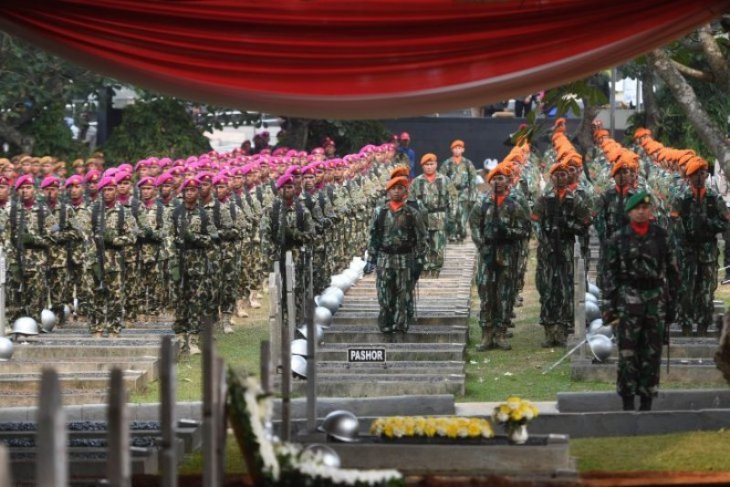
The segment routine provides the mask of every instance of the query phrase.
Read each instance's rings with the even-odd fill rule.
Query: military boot
[[[705,337],[709,336],[708,333],[708,326],[703,324],[699,324],[697,328],[697,336],[700,337]]]
[[[683,323],[681,325],[681,335],[684,337],[691,337],[692,335],[692,325]]]
[[[223,329],[223,333],[225,334],[229,334],[233,333],[232,322],[232,314],[230,313],[222,313],[221,317],[221,321]]]
[[[200,338],[198,334],[188,334],[188,352],[190,356],[197,355],[202,353],[199,347],[199,338]]]
[[[556,325],[554,333],[554,340],[555,346],[561,347],[565,347],[567,342],[567,336],[565,327],[560,325]]]
[[[621,396],[622,398],[622,406],[624,411],[634,411],[635,409],[635,396],[633,395],[628,395],[626,396]]]
[[[545,340],[541,344],[541,348],[552,348],[555,344],[555,331],[556,325],[545,324],[544,326]]]
[[[256,298],[255,293],[251,292],[249,298],[249,304],[252,309],[257,309],[261,308],[261,304]]]
[[[650,411],[652,407],[652,397],[650,396],[640,396],[640,404],[639,411]]]
[[[494,343],[496,347],[504,351],[508,351],[512,349],[511,345],[507,337],[506,331],[502,331],[497,333],[495,337]]]
[[[249,317],[248,313],[246,311],[246,300],[242,298],[242,299],[237,300],[236,305],[236,315],[240,318],[245,318]]]
[[[494,347],[494,330],[492,329],[482,328],[482,335],[480,343],[476,348],[476,350],[482,352],[490,349]]]
[[[188,340],[188,335],[185,333],[176,333],[175,336],[180,348],[180,352],[184,353],[188,353],[189,351]]]

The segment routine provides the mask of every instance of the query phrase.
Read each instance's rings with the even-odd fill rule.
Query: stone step
[[[58,373],[87,372],[107,372],[116,367],[126,370],[135,370],[152,372],[151,379],[157,379],[157,366],[158,358],[154,356],[132,357],[122,357],[112,361],[104,357],[92,357],[84,355],[78,359],[56,360],[51,364]],[[14,360],[0,364],[0,374],[16,374],[39,372],[50,365],[46,360]]]
[[[122,332],[139,329],[162,329],[171,330],[174,322],[170,320],[162,320],[160,321],[152,321],[128,323]],[[69,329],[79,329],[88,330],[89,326],[88,322],[80,320],[75,321],[70,321],[64,324],[63,328],[56,328],[56,330]]]
[[[61,395],[62,404],[66,406],[92,404],[102,404],[107,401],[108,383],[101,389],[67,390],[62,390]],[[16,392],[6,392],[0,393],[0,403],[5,407],[33,407],[38,405],[38,396],[36,391],[18,391]]]
[[[469,309],[449,312],[442,311],[425,314],[422,312],[418,314],[417,320],[415,326],[422,325],[466,326],[468,325],[468,321],[470,314]],[[378,321],[378,317],[376,312],[354,312],[338,311],[333,318],[333,325],[346,324],[377,325]]]
[[[317,368],[318,378],[321,375],[331,375],[340,374],[343,376],[347,375],[376,374],[388,374],[392,375],[405,374],[409,375],[414,374],[463,374],[465,364],[461,361],[432,361],[410,362],[404,361],[384,363],[361,363],[339,362],[317,362]]]
[[[77,390],[102,389],[109,386],[109,372],[96,372],[77,373],[73,372],[59,373],[59,382],[63,390]],[[0,373],[0,393],[11,392],[29,392],[38,391],[40,386],[41,372],[36,373],[26,373],[20,374]],[[125,388],[130,391],[140,391],[151,379],[147,370],[124,370]]]
[[[422,326],[418,325],[410,328],[407,334],[403,337],[405,342],[412,343],[460,343],[466,341],[467,331],[467,327],[449,327],[435,325],[429,326]],[[324,338],[324,343],[387,343],[389,338],[375,327],[371,326],[354,325],[352,326],[337,326],[331,327],[325,331]]]
[[[465,343],[384,343],[378,345],[386,350],[386,362],[403,361],[464,361]],[[317,353],[318,361],[328,362],[337,361],[346,362],[348,358],[348,348],[365,348],[372,347],[372,344],[364,343],[328,343],[319,347]]]
[[[726,389],[672,390],[660,390],[653,401],[652,411],[669,411],[715,409],[730,409],[730,389]],[[621,411],[622,405],[620,398],[615,392],[558,392],[557,397],[557,408],[562,413],[600,412],[611,411]]]
[[[150,337],[158,337],[161,335],[174,334],[172,330],[169,326],[164,325],[162,326],[154,326],[142,328],[132,328],[124,329],[119,337],[133,337],[138,339],[139,337],[147,335]],[[82,327],[68,327],[60,328],[56,327],[52,333],[41,335],[44,337],[48,337],[59,336],[68,337],[72,336],[77,337],[90,337],[91,335],[87,329]]]
[[[672,358],[680,359],[701,359],[712,360],[717,349],[719,342],[717,338],[707,337],[699,337],[695,338],[689,337],[672,337],[670,354]],[[618,353],[618,347],[614,345],[611,357],[617,361]],[[568,349],[577,344],[578,342],[571,338]],[[666,346],[663,347],[664,354],[666,354]],[[590,351],[586,348],[587,355],[590,355]]]
[[[85,480],[106,478],[107,458],[106,449],[97,449],[97,451],[90,451],[90,449],[81,449],[84,451],[74,452],[69,451],[68,472],[70,479],[77,482]],[[35,481],[36,465],[39,460],[34,453],[10,453],[10,466],[14,482],[31,483]],[[131,463],[131,475],[156,474],[159,470],[159,457],[157,449],[148,449],[132,448]]]
[[[362,376],[335,376],[329,381],[329,377],[319,374],[318,378],[317,391],[318,395],[327,395],[343,397],[364,397],[391,396],[397,394],[464,394],[464,388],[465,374],[458,374],[425,376],[420,374],[408,376],[402,375],[391,375],[387,374],[377,375],[370,374]],[[293,380],[292,389],[295,394],[306,394],[306,380]]]
[[[112,358],[127,357],[142,357],[157,356],[159,352],[159,341],[153,342],[116,339],[103,340],[97,339],[91,342],[76,341],[67,343],[56,341],[52,343],[29,344],[25,345],[21,343],[15,345],[13,360],[20,360],[32,359],[43,360],[73,359],[79,357],[79,351],[82,347],[84,355],[103,358],[108,361]]]
[[[660,383],[709,384],[726,385],[724,378],[711,359],[676,359],[672,358],[670,362],[670,372],[666,373],[666,359],[662,359],[662,364],[660,368]],[[617,365],[615,359],[610,359],[605,363],[594,363],[590,360],[582,360],[575,357],[571,363],[571,376],[573,380],[615,383],[617,376]]]

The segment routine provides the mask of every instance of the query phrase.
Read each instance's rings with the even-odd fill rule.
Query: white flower
[[[504,422],[508,421],[509,417],[509,415],[503,412],[498,412],[496,416],[497,421],[501,423]]]

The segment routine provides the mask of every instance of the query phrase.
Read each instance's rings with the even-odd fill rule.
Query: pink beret
[[[288,150],[285,155],[288,157],[299,157],[299,152],[296,150],[295,150],[291,149],[293,150]]]
[[[284,174],[277,179],[276,184],[276,188],[279,189],[288,184],[294,184],[294,182],[293,177],[289,174]]]
[[[84,178],[77,174],[71,176],[65,180],[64,187],[67,188],[70,186],[75,185],[82,185],[84,182]]]
[[[150,166],[149,165],[149,160],[145,159],[141,160],[140,160],[135,164],[134,169],[136,171],[137,171],[142,167]]]
[[[132,173],[130,172],[119,170],[114,174],[115,182],[118,184],[123,181],[132,179]]]
[[[148,176],[141,178],[137,183],[136,185],[139,189],[143,186],[149,185],[156,186],[155,179],[152,177]]]
[[[276,148],[272,153],[273,156],[281,156],[285,155],[285,150],[282,148]]]
[[[213,174],[209,172],[200,172],[196,177],[196,181],[197,179],[198,183],[202,183],[204,181],[210,182],[212,183],[213,178]]]
[[[319,147],[312,149],[311,154],[314,155],[322,155],[324,154],[324,150],[322,147]]]
[[[285,174],[289,174],[293,176],[298,176],[302,174],[301,170],[301,166],[295,165],[291,165],[286,169]]]
[[[183,190],[189,187],[198,188],[199,188],[200,183],[196,180],[198,179],[191,178],[187,178],[182,182],[181,187]]]
[[[110,186],[116,186],[116,181],[113,177],[109,176],[105,176],[101,178],[101,179],[97,184],[97,190],[100,191],[105,187]]]
[[[239,169],[239,174],[240,174],[244,176],[250,173],[253,169],[253,165],[252,164],[248,164],[243,166]]]
[[[32,176],[27,174],[25,174],[16,179],[14,186],[15,190],[18,190],[21,186],[29,184],[34,186],[34,180]]]
[[[271,152],[272,151],[268,148],[265,148],[260,151],[261,156],[262,155],[272,155]]]
[[[303,157],[307,157],[308,155],[309,154],[305,151],[300,151],[299,150],[298,155],[300,158]]]
[[[114,177],[118,171],[118,168],[114,167],[108,169],[103,172],[102,176],[105,177],[109,176],[110,177]]]
[[[164,184],[168,184],[173,182],[173,178],[171,174],[167,172],[158,176],[155,182],[156,186],[160,186]]]
[[[212,184],[215,185],[228,185],[228,178],[226,175],[222,174],[217,174],[219,175],[214,176],[212,180]]]
[[[40,189],[44,189],[51,186],[55,186],[60,188],[61,184],[61,180],[58,177],[50,175],[43,179],[40,185]]]
[[[88,183],[95,179],[98,179],[100,176],[100,172],[97,170],[90,170],[85,174],[84,178],[84,182]]]
[[[125,163],[118,166],[117,169],[119,171],[129,172],[129,173],[133,172],[133,168],[131,164]]]
[[[316,168],[314,164],[309,164],[311,165],[304,166],[301,171],[302,175],[313,174],[311,175],[316,175]]]

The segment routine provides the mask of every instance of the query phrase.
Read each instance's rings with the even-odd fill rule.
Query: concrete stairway
[[[413,394],[463,394],[465,385],[464,354],[467,340],[472,276],[475,262],[475,248],[471,243],[447,245],[444,267],[438,278],[420,278],[417,295],[417,321],[404,336],[399,334],[392,340],[382,334],[377,327],[378,306],[374,274],[366,276],[347,292],[343,306],[338,311],[317,352],[317,388],[320,395],[327,397],[366,397]],[[357,348],[365,349],[378,348],[385,350],[386,362],[349,362],[348,350]],[[294,391],[303,392],[306,386],[306,380],[294,380]]]
[[[173,333],[169,322],[157,322],[138,324],[123,331],[119,338],[92,338],[84,322],[72,322],[61,329],[57,328],[51,333],[26,338],[16,343],[13,359],[7,362],[0,362],[0,403],[4,407],[36,405],[41,373],[44,367],[53,366],[59,373],[64,405],[105,403],[111,367],[119,367],[124,371],[126,391],[139,391],[144,389],[148,383],[158,378],[158,359],[161,335]]]

